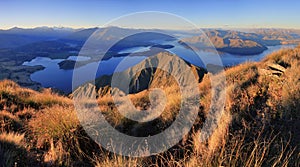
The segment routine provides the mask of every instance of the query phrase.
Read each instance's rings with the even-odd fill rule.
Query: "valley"
[[[271,1],[252,0],[200,1],[195,0],[187,1],[161,0],[144,1],[76,0],[42,0],[0,0],[0,167],[300,167],[300,27],[299,0]]]
[[[116,27],[81,29],[57,28],[40,27],[42,28],[27,29],[15,28],[0,31],[0,36],[5,37],[5,41],[0,42],[0,69],[2,72],[1,79],[10,79],[21,85],[38,90],[42,87],[50,87],[66,93],[70,93],[72,88],[71,83],[71,79],[74,68],[78,68],[78,72],[97,68],[99,62],[101,62],[95,76],[107,75],[112,74],[117,64],[121,62],[125,56],[133,57],[132,60],[127,60],[127,64],[120,70],[124,70],[138,63],[147,57],[162,51],[168,51],[176,54],[180,56],[188,62],[197,62],[196,66],[205,68],[205,64],[201,63],[198,58],[205,59],[214,65],[214,58],[219,54],[222,60],[224,66],[229,67],[248,61],[259,61],[266,55],[281,48],[290,47],[294,47],[299,41],[299,35],[297,31],[289,30],[258,29],[238,31],[239,30],[224,30],[204,29],[202,34],[198,36],[193,31],[179,31],[136,29],[128,29]],[[100,31],[99,42],[104,43],[104,48],[98,48],[98,56],[92,54],[88,55],[81,55],[87,58],[76,61],[75,57],[77,57],[84,43],[94,31]],[[110,46],[114,40],[118,40],[118,34],[131,34],[138,33],[139,35],[133,36],[116,44],[106,53],[105,46]],[[211,41],[219,53],[218,53],[211,51],[207,44],[206,37]],[[191,49],[199,50],[198,57]],[[86,82],[95,78],[85,78],[82,83]],[[277,34],[277,38],[271,38],[270,34]],[[171,35],[162,35],[166,32]],[[191,48],[186,48],[187,44]],[[10,39],[6,36],[12,36]]]

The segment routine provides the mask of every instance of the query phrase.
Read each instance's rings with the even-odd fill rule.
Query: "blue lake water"
[[[143,46],[139,47],[135,47],[129,48],[124,49],[117,53],[120,53],[118,54],[129,53],[135,53],[149,51],[151,47],[152,46],[148,46],[144,47]]]
[[[81,61],[86,61],[92,59],[90,57],[80,56],[70,56],[66,59],[68,60]]]
[[[219,56],[215,53],[202,51],[197,54],[191,50],[186,48],[178,43],[177,41],[168,41],[162,44],[174,45],[174,47],[166,50],[175,54],[189,62],[198,66],[205,67],[206,64],[220,64],[217,62],[220,57],[224,66],[231,66],[239,64],[248,61],[259,61],[267,55],[273,52],[282,48],[291,48],[295,45],[287,45],[269,46],[267,50],[260,54],[248,56],[240,55],[234,55],[226,53]],[[53,59],[43,57],[37,57],[29,62],[24,62],[23,65],[33,66],[40,65],[44,66],[46,68],[44,70],[38,71],[32,74],[31,77],[32,80],[41,83],[43,87],[49,87],[56,88],[62,90],[67,93],[71,92],[72,88],[72,82],[73,70],[66,70],[60,69],[58,63],[66,59]],[[143,56],[129,56],[124,59],[124,57],[113,57],[107,60],[99,62],[93,62],[83,66],[75,69],[81,76],[79,84],[92,80],[102,75],[108,74],[112,74],[117,66],[121,61],[125,61],[122,67],[117,70],[120,71],[124,70],[140,62],[146,58]],[[142,52],[150,50],[151,46],[144,47],[137,47],[127,48],[119,52],[119,54],[124,53],[133,53]],[[85,61],[90,59],[90,57],[76,56],[71,56],[67,59],[70,60]],[[84,75],[91,72],[95,73],[95,77],[91,78],[90,75]],[[96,73],[95,69],[98,69]]]
[[[62,90],[67,93],[71,92],[72,88],[72,82],[73,70],[66,70],[60,69],[58,63],[66,59],[52,59],[45,57],[37,57],[29,62],[24,62],[23,65],[32,66],[41,65],[45,67],[45,69],[38,71],[34,73],[30,76],[32,80],[41,83],[43,87],[49,87],[56,88]],[[81,77],[80,81],[83,81],[79,84],[95,79],[95,77],[107,74],[112,74],[114,70],[117,66],[123,59],[123,57],[114,57],[106,61],[101,61],[100,63],[96,62],[93,62],[83,66],[74,70],[79,73]],[[120,71],[124,70],[142,61],[146,57],[128,57],[124,60],[126,60],[125,65],[121,67],[118,67]],[[92,72],[96,74],[94,78],[88,77],[91,75],[85,75]],[[98,68],[98,71],[93,70]]]

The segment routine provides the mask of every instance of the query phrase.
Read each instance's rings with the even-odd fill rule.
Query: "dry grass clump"
[[[35,136],[41,140],[41,143],[48,142],[49,142],[49,139],[62,139],[67,138],[71,136],[72,131],[75,131],[78,126],[79,126],[79,122],[73,109],[73,108],[69,107],[53,106],[54,107],[44,109],[38,113],[35,114],[34,118],[31,119],[29,123],[29,128]]]
[[[0,83],[0,109],[9,108],[12,112],[16,112],[28,108],[40,109],[47,106],[58,105],[69,105],[73,102],[68,98],[66,98],[57,94],[52,92],[51,89],[45,89],[41,92],[37,92],[30,89],[24,88],[21,87],[12,81],[8,80],[5,80]]]
[[[67,106],[72,104],[72,100],[68,98],[64,97],[52,92],[51,89],[45,89],[40,93],[38,93],[33,96],[31,96],[26,100],[31,101],[37,103],[38,105],[45,106],[62,105]]]
[[[247,167],[258,166],[297,166],[299,163],[299,155],[295,152],[295,148],[290,145],[290,138],[282,136],[279,134],[275,134],[271,132],[267,132],[263,129],[259,129],[256,135],[252,136],[249,135],[249,130],[246,128],[238,132],[231,133],[226,136],[226,143],[220,145],[220,147],[212,153],[208,150],[204,149],[194,151],[190,157],[185,161],[184,166],[195,167],[202,166],[206,167],[213,166],[243,166]],[[195,144],[198,142],[197,135],[195,135],[196,139],[194,141],[193,145],[200,147],[203,145],[199,145]]]
[[[79,141],[81,137],[79,131],[79,122],[73,107],[57,106],[52,106],[51,108],[47,108],[35,114],[34,118],[30,120],[28,125],[28,129],[31,135],[36,142],[36,147],[44,149],[49,152],[44,156],[44,161],[53,164],[70,165],[71,158],[74,156],[78,158],[81,156],[82,151],[80,147]]]
[[[0,136],[0,140],[3,142],[8,142],[12,143],[16,145],[22,145],[22,141],[24,140],[24,134],[10,133],[9,133],[3,132],[5,133],[1,133]]]
[[[285,110],[283,114],[284,116],[285,117],[289,119],[299,119],[300,117],[300,105],[299,101],[300,97],[300,71],[299,66],[300,68],[300,62],[293,62],[290,68],[287,69],[284,76],[286,81],[288,81],[283,85],[282,92],[282,106],[283,104]]]
[[[138,158],[134,158],[122,156],[114,154],[112,155],[106,155],[104,159],[95,160],[95,167],[129,167],[138,167],[143,166],[143,165],[142,161]]]
[[[22,128],[22,123],[20,119],[18,117],[11,113],[7,111],[3,110],[4,111],[0,111],[0,132],[4,132],[15,131],[20,130],[21,126]]]
[[[154,135],[159,133],[166,129],[172,123],[176,117],[179,111],[181,103],[181,94],[179,89],[177,85],[173,85],[169,87],[154,88],[150,88],[141,92],[134,94],[130,94],[127,96],[137,111],[133,111],[132,113],[137,112],[146,112],[150,115],[145,115],[144,118],[153,116],[154,119],[148,122],[144,123],[140,123],[136,121],[131,120],[125,117],[119,113],[119,108],[116,107],[114,102],[111,96],[104,96],[99,98],[98,102],[100,110],[105,116],[107,121],[113,126],[121,132],[129,135],[136,136],[145,136]],[[161,91],[165,95],[156,97],[158,95],[152,94],[156,91]],[[152,99],[156,101],[153,106],[150,101],[150,96],[156,96]],[[159,112],[160,114],[156,117],[154,112]],[[156,105],[160,105],[158,110],[152,108],[157,107]],[[164,98],[163,102],[158,99]],[[129,109],[127,108],[123,108],[124,110]]]
[[[204,75],[204,76],[201,83],[199,85],[200,101],[200,105],[204,107],[206,110],[204,111],[207,115],[208,109],[210,107],[211,101],[211,91],[208,90],[211,90],[211,82],[209,74],[210,75],[209,73],[208,75]]]
[[[264,58],[262,62],[266,62],[271,61],[271,62],[280,64],[283,60],[281,59],[285,56],[283,55],[286,55],[293,51],[292,49],[283,49],[272,53],[265,58]]]
[[[26,162],[26,151],[24,145],[24,134],[11,133],[7,133],[5,131],[4,133],[0,133],[0,166],[13,166],[17,164],[21,164],[25,162],[24,161]]]
[[[0,84],[0,90],[2,91],[13,92],[20,87],[14,82],[10,80],[2,80]]]
[[[22,88],[13,82],[8,80],[0,81],[0,99],[2,110],[0,110],[0,135],[9,136],[6,134],[25,133],[26,140],[23,141],[27,148],[22,148],[22,150],[29,155],[35,155],[28,159],[24,158],[23,164],[31,164],[40,165],[44,164],[55,165],[64,165],[68,166],[76,162],[81,162],[85,156],[85,153],[90,154],[98,148],[89,138],[84,132],[78,121],[76,113],[72,105],[72,100],[54,93],[50,89],[46,89],[41,92],[37,92],[26,88]],[[4,142],[6,146],[8,142]],[[8,149],[3,150],[2,153]]]

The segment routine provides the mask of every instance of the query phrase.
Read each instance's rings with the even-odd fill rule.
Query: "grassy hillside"
[[[201,143],[198,139],[201,132],[201,128],[209,113],[211,98],[210,74],[205,74],[199,86],[200,96],[200,106],[198,116],[190,133],[179,143],[164,153],[149,157],[137,158],[125,157],[109,153],[92,141],[84,131],[77,118],[71,98],[59,96],[48,89],[38,92],[19,86],[11,81],[5,80],[0,82],[0,166],[125,166],[252,166],[300,166],[300,160],[300,76],[300,48],[299,48],[282,50],[272,54],[259,63],[246,63],[226,70],[226,102],[225,109],[216,129],[207,141]],[[99,96],[98,103],[101,110],[111,124],[124,133],[136,136],[143,136],[156,134],[162,131],[172,123],[180,106],[180,93],[178,85],[165,86],[164,82],[155,79],[155,87],[163,82],[167,98],[166,107],[160,117],[148,123],[139,123],[128,120],[118,113],[110,95]],[[146,109],[150,107],[149,94],[151,88],[128,95],[137,109]],[[159,72],[161,76],[166,75]]]

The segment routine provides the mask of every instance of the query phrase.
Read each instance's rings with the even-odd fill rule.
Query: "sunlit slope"
[[[211,101],[210,73],[200,70],[196,67],[191,66],[198,81],[200,95],[198,116],[189,134],[183,137],[182,141],[166,152],[150,157],[136,158],[124,157],[109,153],[92,141],[84,131],[77,118],[71,98],[58,95],[48,90],[38,92],[18,86],[13,81],[0,81],[0,162],[2,166],[11,166],[17,164],[21,166],[40,166],[47,165],[70,166],[91,166],[118,165],[139,166],[143,165],[152,166],[282,166],[299,166],[300,117],[299,113],[300,105],[300,48],[279,51],[266,57],[262,62],[242,64],[238,66],[226,69],[226,104],[222,115],[213,134],[205,142],[199,142],[199,136],[202,131],[203,123],[207,120]],[[157,134],[164,130],[173,122],[180,107],[181,98],[179,87],[166,72],[152,69],[144,72],[137,72],[133,77],[131,93],[127,95],[138,110],[146,110],[152,107],[149,98],[149,93],[158,87],[164,90],[167,99],[165,109],[158,118],[146,123],[141,123],[127,119],[119,114],[110,93],[110,88],[97,79],[96,86],[89,84],[85,93],[95,93],[99,109],[105,115],[108,122],[121,132],[135,136],[145,136]],[[136,89],[136,80],[142,82],[149,83],[145,89]],[[179,67],[173,66],[173,70]]]

